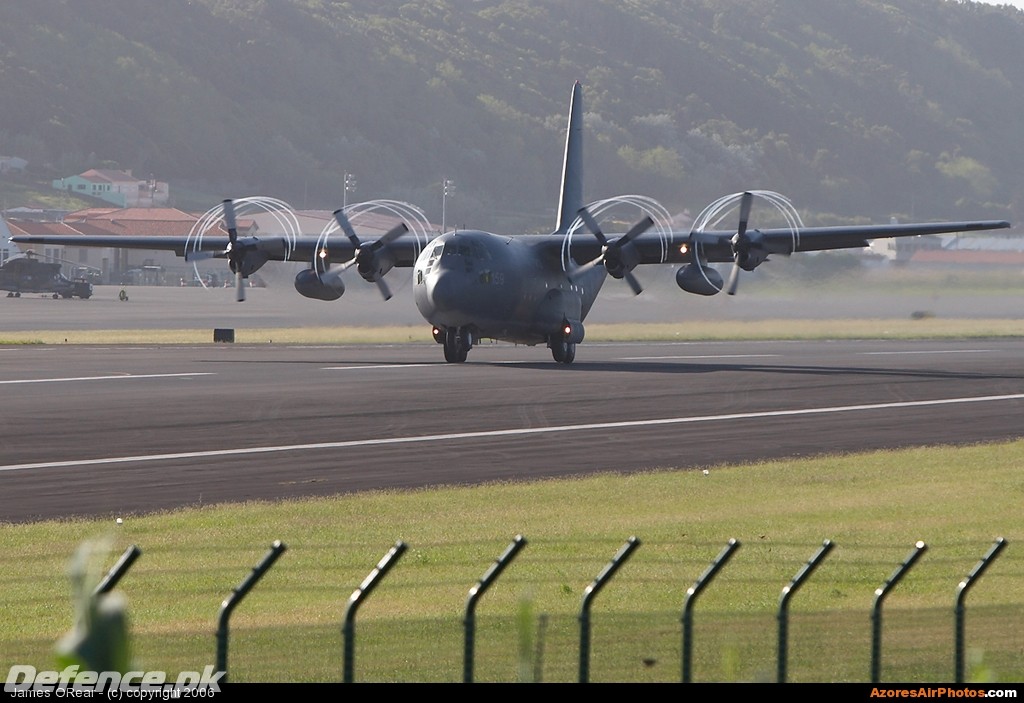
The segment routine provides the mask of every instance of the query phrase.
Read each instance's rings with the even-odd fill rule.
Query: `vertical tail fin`
[[[584,206],[582,190],[582,142],[583,130],[581,84],[577,80],[573,87],[570,105],[559,205],[557,225],[554,234],[565,234],[576,217],[578,210]]]

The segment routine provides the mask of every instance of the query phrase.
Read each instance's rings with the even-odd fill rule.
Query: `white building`
[[[139,179],[134,177],[130,171],[103,169],[90,169],[80,174],[55,180],[51,184],[53,188],[73,194],[102,199],[119,207],[150,207],[165,206],[169,201],[169,184],[151,179]]]

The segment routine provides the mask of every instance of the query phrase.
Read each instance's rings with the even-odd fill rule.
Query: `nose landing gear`
[[[458,363],[465,362],[469,351],[473,345],[473,336],[471,331],[465,328],[449,328],[444,330],[434,329],[434,335],[436,340],[443,345],[445,361],[451,363]]]

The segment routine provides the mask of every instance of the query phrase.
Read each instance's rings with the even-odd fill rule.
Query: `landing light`
[[[688,244],[684,243],[683,243],[679,248],[680,253],[684,255],[688,253],[689,249]]]
[[[319,258],[324,259],[328,256],[326,249],[321,249],[318,254]]]
[[[571,335],[572,330],[571,326],[567,324],[563,327],[563,331],[564,335],[568,337],[569,336]]]

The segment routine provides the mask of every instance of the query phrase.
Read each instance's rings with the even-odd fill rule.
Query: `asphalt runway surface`
[[[572,366],[553,363],[547,348],[485,343],[473,349],[465,364],[445,364],[438,345],[309,346],[213,344],[190,346],[0,346],[0,389],[4,414],[0,442],[0,521],[21,522],[77,516],[129,515],[189,506],[368,491],[675,468],[683,469],[885,448],[1010,440],[1024,436],[1024,339],[1001,340],[648,343],[582,343]]]

